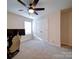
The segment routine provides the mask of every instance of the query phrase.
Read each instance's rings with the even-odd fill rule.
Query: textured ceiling
[[[46,14],[54,11],[63,9],[67,8],[71,8],[72,6],[72,0],[39,0],[39,1],[36,7],[44,7],[45,9],[45,11],[38,11],[38,14],[40,15],[30,14],[28,12],[28,8],[27,8],[29,3],[33,0],[23,0],[27,5],[26,9],[23,5],[22,5],[16,0],[7,0],[7,8],[8,12],[10,12],[18,14],[23,16],[26,17],[34,19],[34,18],[39,17]],[[21,9],[25,11],[17,11]]]

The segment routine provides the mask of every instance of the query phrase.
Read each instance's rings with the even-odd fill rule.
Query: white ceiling
[[[28,4],[33,0],[23,0],[27,5],[26,9],[23,5],[22,5],[16,0],[7,0],[7,8],[8,12],[10,12],[18,14],[23,16],[26,17],[34,19],[35,18],[41,16],[45,14],[46,16],[46,14],[54,11],[63,9],[67,8],[71,8],[72,6],[72,0],[39,0],[39,1],[36,7],[44,7],[45,9],[45,11],[39,11],[38,14],[40,15],[31,14],[30,16],[28,13],[28,9],[27,11]],[[25,11],[17,11],[21,9]]]

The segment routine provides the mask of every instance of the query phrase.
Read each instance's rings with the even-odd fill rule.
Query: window
[[[25,34],[31,34],[31,22],[26,22],[25,20]]]

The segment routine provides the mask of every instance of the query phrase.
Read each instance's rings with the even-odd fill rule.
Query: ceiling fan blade
[[[20,0],[17,0],[17,1],[26,7],[26,4]]]
[[[39,14],[35,11],[34,13],[37,15]]]
[[[34,8],[35,11],[38,11],[45,10],[45,8]]]
[[[32,4],[34,6],[36,6],[39,0],[34,0]]]

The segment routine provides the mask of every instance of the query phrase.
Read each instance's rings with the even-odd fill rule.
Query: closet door
[[[71,9],[68,9],[61,11],[61,44],[68,45],[68,46],[72,46],[72,13]]]

